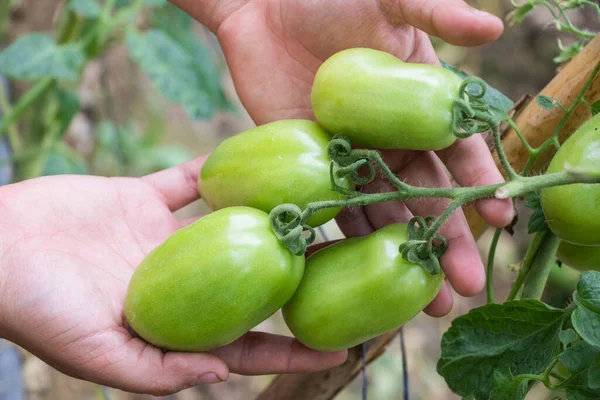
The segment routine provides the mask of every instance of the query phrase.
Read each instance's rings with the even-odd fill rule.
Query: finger
[[[456,141],[454,145],[437,153],[459,185],[469,187],[489,185],[505,182],[495,163],[486,143],[479,134],[466,139]],[[475,202],[475,207],[486,223],[494,227],[503,227],[509,224],[515,215],[511,199],[501,200],[492,198]]]
[[[226,362],[231,372],[246,375],[254,375],[288,373],[299,373],[319,371],[331,368],[341,364],[346,360],[347,351],[335,352],[320,352],[309,349],[293,338],[259,332],[250,332],[231,344],[210,352]]]
[[[342,240],[340,239],[336,239],[338,240],[334,240],[313,245],[309,246],[306,251],[305,256],[308,257],[318,251],[326,247],[328,247]]]
[[[365,236],[373,232],[373,230],[366,216],[362,207],[345,207],[336,217],[336,221],[340,229],[346,237],[358,237]]]
[[[199,172],[208,155],[199,158],[171,168],[148,175],[143,177],[142,180],[149,184],[163,196],[165,203],[171,211],[175,211],[199,199],[200,197],[197,189]]]
[[[114,351],[94,359],[94,365],[85,365],[91,369],[91,376],[86,378],[96,382],[98,375],[102,377],[98,383],[104,384],[130,392],[151,394],[157,396],[169,395],[200,384],[218,383],[227,380],[229,373],[227,365],[216,356],[206,353],[192,353],[164,352],[140,339],[129,337],[124,345],[115,347]]]
[[[409,24],[431,35],[436,36],[451,44],[463,46],[474,46],[486,44],[496,40],[503,32],[503,23],[499,18],[487,13],[473,8],[461,0],[428,0],[414,1],[380,0],[381,9],[388,20],[394,24]]]
[[[463,296],[473,296],[482,290],[485,282],[485,278],[483,266],[479,252],[461,208],[453,212],[453,213],[439,231],[447,240],[448,247],[440,261],[448,279],[454,289]],[[451,184],[446,172],[437,156],[431,152],[426,152],[416,159],[398,174],[401,179],[412,185],[428,187],[450,187]],[[409,209],[414,215],[425,216],[433,215],[438,216],[444,212],[450,203],[450,199],[413,199],[405,202]]]
[[[453,300],[450,288],[448,286],[446,281],[444,281],[440,290],[434,299],[423,311],[427,314],[433,317],[442,317],[448,314],[452,308],[453,304]]]

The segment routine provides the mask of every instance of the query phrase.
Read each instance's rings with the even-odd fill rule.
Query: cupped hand
[[[214,31],[221,44],[239,96],[246,109],[257,124],[283,119],[299,118],[314,119],[310,101],[310,93],[316,71],[325,59],[344,48],[367,47],[388,52],[407,62],[439,64],[427,33],[452,44],[466,46],[486,44],[496,39],[503,30],[502,22],[492,15],[475,10],[461,0],[251,0],[219,1],[171,0]],[[448,170],[457,183],[466,186],[501,183],[502,178],[482,137],[476,136],[466,140],[460,140],[452,147],[441,152],[385,151],[385,159],[399,177],[411,184],[433,187],[451,186]],[[449,282],[458,293],[465,296],[472,296],[483,289],[485,279],[483,266],[477,248],[462,211],[458,209],[440,232],[448,239],[449,247],[441,262]],[[365,235],[392,222],[407,222],[412,215],[439,215],[450,202],[443,200],[417,200],[404,203],[398,202],[346,210],[336,219],[346,236]],[[513,209],[510,201],[487,200],[476,203],[476,209],[487,223],[496,227],[506,226],[513,218]],[[446,284],[438,296],[425,311],[434,316],[442,316],[452,308],[452,296]],[[394,189],[381,178],[362,189],[368,192],[387,191]]]
[[[198,172],[204,158],[142,178],[110,178],[75,176],[44,177],[0,188],[0,335],[20,345],[64,373],[79,378],[129,391],[165,395],[202,383],[214,383],[226,380],[230,371],[246,375],[315,371],[332,367],[344,361],[347,353],[321,353],[309,350],[291,338],[253,331],[231,344],[208,353],[188,353],[164,352],[132,334],[124,320],[123,305],[128,283],[135,268],[146,255],[175,231],[191,221],[177,221],[172,212],[199,198],[196,189]]]

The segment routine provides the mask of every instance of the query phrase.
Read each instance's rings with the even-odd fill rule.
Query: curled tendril
[[[475,134],[485,132],[491,128],[490,124],[479,120],[482,114],[489,114],[490,109],[488,104],[482,101],[487,91],[487,86],[485,82],[479,78],[475,77],[471,77],[464,80],[459,89],[459,98],[453,102],[453,132],[455,136],[462,139],[467,138]],[[472,86],[476,86],[480,90],[471,90]]]
[[[430,216],[425,218],[421,217],[416,217],[412,218],[407,227],[408,235],[408,241],[401,245],[399,249],[404,259],[409,262],[421,265],[429,274],[434,275],[441,273],[441,268],[438,260],[444,253],[447,246],[447,242],[445,238],[437,233],[433,235],[433,238],[428,240],[427,237],[429,229],[435,222],[435,218]],[[441,243],[435,247],[433,243],[434,240],[438,240]]]
[[[270,221],[274,232],[279,241],[295,255],[299,256],[304,254],[308,245],[310,245],[316,239],[316,233],[312,227],[303,222],[303,212],[299,207],[293,204],[283,204],[274,208],[270,214]],[[305,238],[303,235],[304,230],[309,232],[309,237]]]
[[[363,150],[352,150],[349,140],[343,136],[336,135],[328,144],[328,153],[332,161],[333,175],[332,177],[345,178],[355,185],[365,185],[372,181],[376,175],[376,170],[367,153]],[[359,176],[359,170],[364,167],[368,167],[368,174],[365,176]],[[339,191],[344,190],[336,184],[334,179],[332,179],[334,190]]]

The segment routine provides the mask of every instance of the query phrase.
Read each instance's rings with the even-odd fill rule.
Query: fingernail
[[[198,383],[211,384],[223,382],[222,381],[215,373],[207,373],[205,374],[200,376],[198,382]]]

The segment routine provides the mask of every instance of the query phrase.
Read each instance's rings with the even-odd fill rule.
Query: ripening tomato
[[[318,251],[308,258],[303,279],[293,297],[282,309],[286,324],[300,342],[313,349],[323,351],[335,351],[350,348],[388,331],[396,329],[413,318],[431,302],[440,289],[444,274],[430,275],[419,265],[406,262],[399,251],[399,246],[408,240],[407,224],[393,224],[385,227],[365,237],[346,239]]]
[[[563,263],[580,271],[591,270],[596,270],[600,271],[600,246],[584,246],[573,244],[568,242],[562,241],[557,252],[557,258]]]
[[[288,301],[296,289],[303,275],[305,256],[295,256],[279,242],[272,230],[268,214],[262,211],[246,207],[230,207],[210,214],[176,232],[144,259],[133,275],[127,291],[125,310],[127,321],[135,332],[148,342],[163,349],[177,351],[204,351],[230,343],[270,316]]]
[[[308,120],[282,120],[253,128],[230,138],[221,143],[205,162],[200,173],[198,185],[200,195],[213,210],[234,206],[248,206],[268,212],[280,204],[289,203],[296,205],[303,209],[309,202],[344,199],[343,195],[332,190],[330,178],[330,159],[326,148],[332,137],[316,123]],[[340,212],[341,208],[328,208],[317,212],[308,219],[308,224],[314,227],[321,225],[333,218]],[[350,183],[345,179],[340,179],[335,182],[340,186],[350,188]]]
[[[406,63],[386,52],[364,48],[354,48],[338,52],[324,62],[317,72],[311,95],[311,100],[317,121],[330,132],[347,136],[353,144],[365,147],[387,149],[392,148],[422,150],[440,150],[453,144],[457,138],[453,133],[453,102],[458,99],[462,79],[452,72],[437,66],[422,64]]]
[[[551,231],[561,239],[576,244],[590,246],[600,246],[600,184],[573,184],[542,189],[541,194],[541,203],[544,214]],[[585,123],[570,137],[565,141],[549,165],[547,173],[563,172],[565,163],[575,167],[600,170],[600,113]]]

